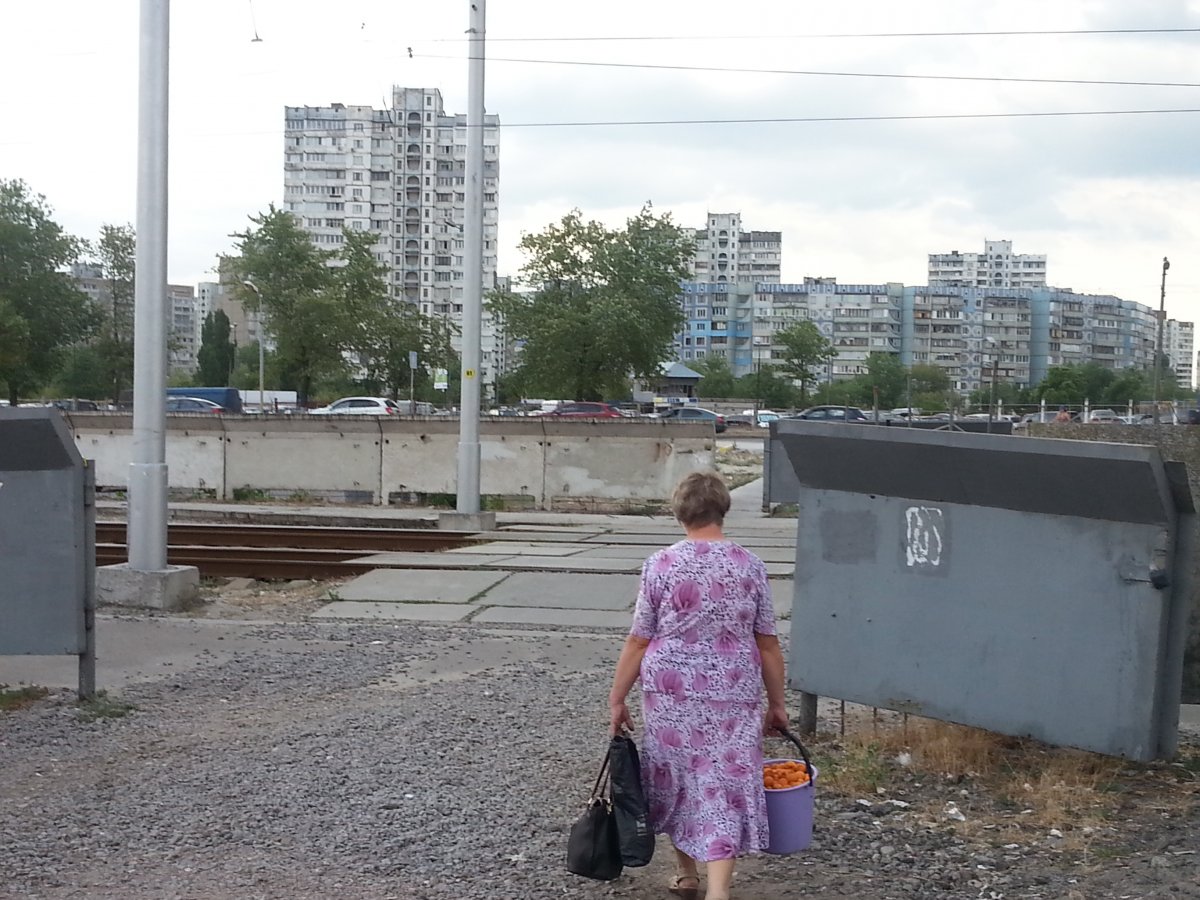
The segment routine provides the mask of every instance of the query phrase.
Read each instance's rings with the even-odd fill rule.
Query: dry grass
[[[1135,764],[1126,760],[1014,738],[974,728],[921,719],[890,716],[876,723],[868,717],[848,720],[845,737],[822,736],[817,743],[822,788],[852,798],[900,797],[912,803],[912,811],[929,824],[951,825],[964,834],[1000,843],[1027,842],[1031,834],[1043,838],[1056,829],[1059,849],[1103,856],[1105,841],[1114,839],[1116,825],[1133,812],[1175,815],[1200,801],[1200,752],[1191,746],[1174,763]],[[960,822],[946,815],[946,804],[953,801],[966,818]]]
[[[49,694],[48,688],[35,686],[23,686],[12,688],[0,683],[0,712],[8,712],[26,708]]]

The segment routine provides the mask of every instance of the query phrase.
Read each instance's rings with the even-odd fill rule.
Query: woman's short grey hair
[[[672,498],[672,509],[679,522],[688,528],[696,528],[714,524],[721,525],[731,505],[730,492],[722,476],[714,471],[696,471],[685,476],[675,488]]]

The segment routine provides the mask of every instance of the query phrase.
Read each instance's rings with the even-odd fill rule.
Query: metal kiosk
[[[0,409],[0,655],[76,655],[79,659],[79,698],[89,699],[95,694],[95,517],[93,469],[79,453],[59,411],[49,409]]]
[[[1163,461],[1157,449],[1145,446],[790,422],[773,424],[773,438],[787,456],[799,484],[798,522],[789,677],[815,722],[815,696],[826,696],[1139,760],[1171,757],[1176,748],[1185,636],[1194,593],[1190,562],[1195,552],[1194,510],[1183,465]]]

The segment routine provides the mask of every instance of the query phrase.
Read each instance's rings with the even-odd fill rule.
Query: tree
[[[933,364],[918,364],[910,367],[909,374],[914,407],[929,411],[937,410],[955,405],[956,397],[952,389],[951,381],[945,370]]]
[[[671,222],[669,215],[655,215],[648,204],[621,229],[612,230],[595,221],[585,221],[576,209],[538,234],[526,234],[519,243],[527,258],[521,270],[524,282],[534,287],[531,295],[492,293],[488,306],[503,316],[508,336],[525,342],[521,365],[522,379],[529,390],[545,395],[594,401],[628,394],[630,378],[655,378],[661,364],[673,357],[673,340],[685,321],[678,299],[680,282],[688,276],[687,262],[695,252],[694,240]]]
[[[335,291],[349,314],[352,333],[348,343],[363,369],[365,386],[395,399],[407,396],[410,386],[432,384],[430,366],[446,368],[452,356],[449,325],[422,315],[413,304],[393,299],[389,294],[386,278],[389,268],[376,261],[373,250],[375,237],[367,232],[346,230],[340,256],[345,264],[335,269]],[[410,372],[410,352],[418,353],[418,369]]]
[[[868,390],[867,397],[863,402],[870,402],[872,406],[877,395],[879,408],[888,410],[899,407],[907,403],[908,386],[908,373],[897,354],[876,352],[870,354],[867,361],[868,373],[866,377]]]
[[[60,365],[62,351],[88,336],[95,324],[95,315],[85,294],[78,290],[65,270],[78,260],[84,242],[70,235],[51,219],[52,211],[42,195],[31,195],[25,182],[0,180],[0,381],[7,386],[10,403],[17,404],[20,394],[48,381]]]
[[[1127,368],[1116,374],[1114,379],[1108,387],[1104,398],[1105,402],[1115,405],[1125,405],[1131,401],[1135,402],[1151,397],[1152,390],[1146,374],[1134,368]]]
[[[202,324],[201,333],[201,345],[197,355],[198,369],[195,379],[198,386],[228,386],[234,366],[235,348],[231,340],[231,326],[228,317],[224,311],[218,309],[207,314]]]
[[[4,297],[0,295],[0,372],[13,371],[24,365],[27,355],[27,347],[29,336],[29,329],[27,323],[17,310],[16,306]]]
[[[238,281],[250,280],[258,288],[259,294],[243,287],[238,293],[247,309],[258,310],[260,299],[266,310],[266,327],[274,337],[282,383],[296,390],[304,403],[319,378],[344,375],[348,368],[345,352],[351,349],[353,329],[351,317],[335,290],[335,275],[329,255],[317,249],[292,215],[271,205],[266,213],[249,217],[253,227],[233,235],[238,254],[226,262]]]
[[[697,396],[707,399],[726,399],[736,396],[735,381],[728,359],[724,355],[710,354],[693,362],[690,367],[702,376],[696,387]]]
[[[784,361],[781,367],[784,373],[799,383],[799,401],[802,405],[807,402],[808,386],[817,376],[816,370],[835,358],[837,353],[829,340],[822,336],[814,322],[803,321],[777,332],[774,341],[783,346],[782,357]]]
[[[763,365],[758,371],[739,377],[734,384],[734,393],[740,398],[756,398],[764,408],[789,408],[795,404],[798,393],[789,378],[780,375],[775,366]]]
[[[114,404],[119,404],[122,392],[132,384],[134,361],[135,275],[136,233],[132,225],[116,226],[106,224],[101,227],[100,239],[96,245],[96,264],[106,285],[99,310],[100,323],[93,343],[100,360],[107,393]]]

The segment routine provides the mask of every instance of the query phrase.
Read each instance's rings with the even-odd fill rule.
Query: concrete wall
[[[1157,445],[1165,460],[1182,462],[1187,466],[1189,483],[1194,501],[1200,507],[1200,427],[1162,425],[1156,438],[1154,427],[1130,426],[1048,424],[1030,426],[1030,436],[1039,437],[1149,445]],[[1200,596],[1193,596],[1188,643],[1184,664],[1183,701],[1190,703],[1200,703]],[[1193,559],[1193,583],[1200,585],[1200,558]],[[1097,490],[1103,490],[1103,485],[1097,485]]]
[[[442,418],[308,417],[260,419],[254,416],[188,416],[168,416],[167,448],[170,488],[185,491],[206,491],[223,500],[254,491],[282,497],[300,493],[339,501],[387,503],[434,494],[452,494],[456,491],[458,421]],[[649,420],[591,422],[524,418],[481,421],[481,490],[484,495],[512,498],[538,509],[623,509],[665,501],[683,474],[715,465],[715,440],[710,426]],[[77,413],[66,416],[77,446],[84,457],[96,460],[97,488],[125,489],[132,452],[131,417],[126,415]]]

